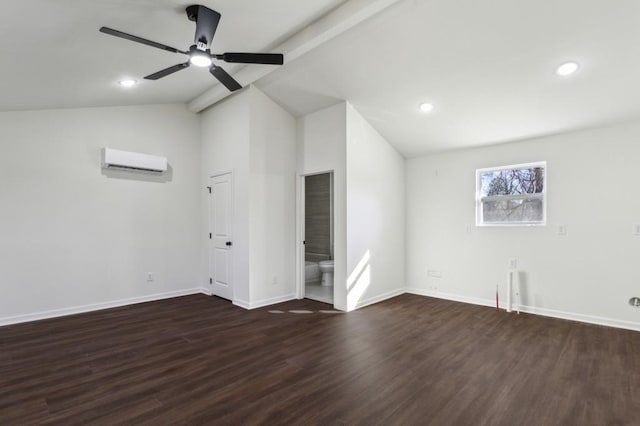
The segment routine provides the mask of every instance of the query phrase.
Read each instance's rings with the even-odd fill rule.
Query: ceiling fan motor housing
[[[211,56],[211,54],[210,49],[202,49],[196,45],[192,45],[189,49],[189,55],[192,56],[193,56],[194,53],[202,54],[203,52],[210,56]]]

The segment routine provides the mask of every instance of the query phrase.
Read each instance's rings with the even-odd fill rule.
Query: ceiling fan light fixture
[[[190,54],[189,62],[193,65],[199,67],[210,67],[212,64],[212,60],[210,56],[207,52],[196,50],[192,50]]]

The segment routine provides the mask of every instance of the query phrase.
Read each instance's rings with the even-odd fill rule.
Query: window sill
[[[545,227],[547,226],[546,222],[542,223],[486,223],[480,224],[476,223],[476,227],[484,228],[507,227]]]

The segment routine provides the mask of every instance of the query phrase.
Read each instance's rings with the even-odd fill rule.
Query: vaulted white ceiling
[[[640,117],[640,55],[636,55],[640,34],[640,1],[564,0],[555,2],[524,0],[399,0],[388,8],[277,69],[255,84],[295,115],[302,115],[345,99],[352,103],[377,130],[405,156],[521,139],[608,124]],[[138,78],[182,61],[183,57],[98,33],[98,28],[103,25],[183,49],[191,44],[195,25],[187,20],[183,10],[192,1],[174,0],[33,0],[21,2],[3,2],[0,6],[0,51],[3,57],[3,78],[0,82],[0,110],[177,102],[188,102],[217,83],[206,71],[192,68],[155,82],[144,81],[134,90],[123,90],[115,85],[117,80],[126,77]],[[270,1],[202,0],[203,4],[223,14],[214,42],[216,51],[268,51],[345,1],[341,0]],[[554,67],[566,60],[578,61],[582,68],[574,75],[565,79],[554,75]],[[436,106],[430,115],[419,113],[418,104],[427,100]],[[229,72],[238,69],[227,65]]]
[[[304,114],[342,99],[348,99],[371,124],[407,157],[430,152],[504,142],[607,124],[640,116],[640,2],[636,0],[573,0],[551,1],[519,0],[403,0],[348,32],[334,39],[257,83],[263,90],[298,114]],[[555,67],[566,60],[577,60],[582,67],[574,76],[561,78],[554,74]],[[425,100],[436,106],[429,116],[419,112],[418,105]]]

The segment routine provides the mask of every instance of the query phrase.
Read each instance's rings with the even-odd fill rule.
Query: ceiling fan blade
[[[129,34],[103,26],[99,31],[106,34],[118,37],[143,44],[170,52],[177,53],[187,54],[187,52],[182,51],[172,47],[159,43]]]
[[[214,65],[210,69],[210,73],[224,85],[227,89],[231,91],[235,91],[241,89],[242,87],[237,81],[222,68]]]
[[[181,70],[189,67],[189,62],[186,62],[172,66],[152,74],[144,77],[144,79],[153,80],[157,80],[164,77]]]
[[[283,60],[284,58],[282,54],[249,53],[239,53],[231,52],[229,53],[225,53],[221,55],[215,55],[215,58],[226,62],[233,63],[267,64],[272,65],[283,65]]]
[[[187,8],[187,14],[189,19],[196,22],[196,30],[194,40],[194,42],[197,48],[204,51],[211,48],[212,41],[221,17],[219,13],[201,5],[194,5]]]

